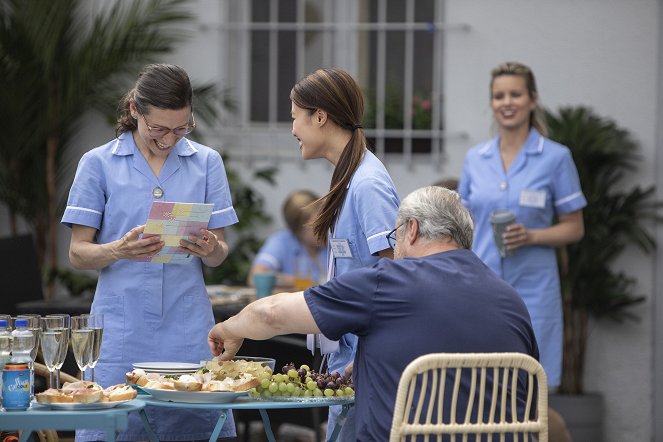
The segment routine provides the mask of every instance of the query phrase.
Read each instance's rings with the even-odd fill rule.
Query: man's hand
[[[215,356],[222,355],[218,358],[223,361],[232,359],[238,352],[242,344],[244,339],[231,336],[227,333],[222,323],[218,323],[208,332],[208,343],[211,353]]]

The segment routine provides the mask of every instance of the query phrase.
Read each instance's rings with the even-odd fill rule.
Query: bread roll
[[[73,402],[80,403],[92,403],[101,402],[104,396],[103,391],[91,388],[85,389],[79,389],[73,391]]]
[[[174,389],[180,391],[201,391],[203,383],[201,382],[193,376],[189,375],[182,375],[177,379],[173,381]]]
[[[73,402],[73,392],[64,392],[60,390],[50,388],[43,392],[35,394],[36,402],[43,403],[69,403]]]
[[[123,384],[118,384],[109,387],[104,390],[104,397],[113,402],[118,401],[122,401],[134,399],[137,395],[137,391],[129,385]]]

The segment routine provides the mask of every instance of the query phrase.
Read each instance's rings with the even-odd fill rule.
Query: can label
[[[5,367],[2,376],[2,401],[4,409],[8,411],[15,410],[24,410],[30,407],[30,391],[31,387],[30,374],[30,370],[26,368],[18,369]]]

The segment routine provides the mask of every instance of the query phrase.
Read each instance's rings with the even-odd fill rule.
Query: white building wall
[[[536,73],[542,104],[554,109],[564,105],[589,105],[602,115],[611,117],[631,132],[641,144],[644,161],[633,181],[645,186],[653,184],[661,166],[657,170],[656,137],[659,122],[663,117],[656,105],[662,94],[657,88],[661,69],[658,58],[661,51],[659,36],[662,2],[654,0],[446,0],[446,22],[469,24],[470,31],[451,31],[446,34],[444,73],[445,128],[450,132],[467,134],[447,141],[445,162],[440,166],[422,162],[406,167],[395,158],[388,158],[386,163],[401,196],[420,186],[427,185],[442,177],[460,175],[464,153],[473,145],[490,136],[491,115],[488,105],[489,70],[501,61],[514,60],[529,64]],[[609,442],[663,440],[663,435],[653,436],[653,335],[652,307],[655,276],[655,259],[630,250],[620,262],[620,267],[638,279],[637,291],[648,296],[646,303],[633,310],[642,317],[639,323],[615,324],[607,321],[592,324],[586,371],[586,390],[603,392],[606,399],[605,440]],[[166,61],[181,64],[196,81],[222,81],[222,65],[234,61],[225,58],[217,48],[221,46],[218,26],[221,12],[216,0],[199,0],[197,10],[204,26],[195,28],[195,37]],[[305,163],[297,158],[297,144],[292,139],[293,160],[278,160],[277,186],[255,185],[266,198],[266,208],[277,222],[263,233],[282,227],[279,207],[285,195],[293,189],[305,187],[321,193],[327,190],[332,168],[322,160]],[[104,129],[93,117],[81,137],[80,152],[107,141],[113,134],[112,129]],[[267,161],[256,160],[252,163],[230,161],[229,166],[248,179],[251,168],[275,163],[272,157]],[[60,245],[61,264],[66,264],[69,230],[62,228]],[[8,234],[6,210],[0,206],[0,235]],[[207,139],[209,145],[223,146],[225,141],[212,136]]]

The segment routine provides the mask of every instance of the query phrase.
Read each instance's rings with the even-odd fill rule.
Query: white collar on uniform
[[[137,148],[130,132],[123,132],[116,140],[111,152],[115,155],[122,156],[133,155],[136,148]],[[191,141],[183,137],[175,146],[174,151],[179,156],[190,156],[198,152],[198,150]]]
[[[541,154],[543,152],[544,144],[544,138],[535,128],[531,128],[528,136],[525,142],[524,149],[526,154],[533,155]],[[479,148],[478,153],[483,157],[489,157],[493,155],[493,153],[497,154],[499,149],[498,145],[499,135],[484,144]]]

